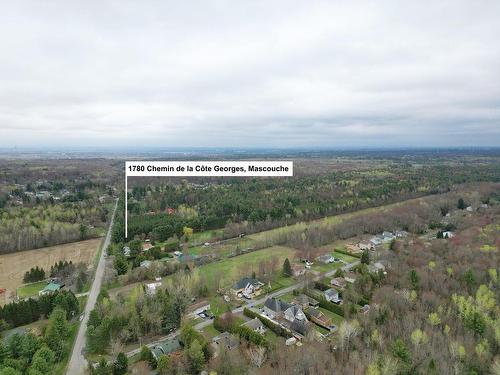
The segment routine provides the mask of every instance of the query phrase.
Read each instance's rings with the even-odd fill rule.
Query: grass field
[[[78,263],[82,262],[88,264],[92,262],[101,242],[101,238],[93,239],[43,248],[0,255],[0,288],[5,288],[10,292],[14,292],[17,288],[23,284],[23,279],[25,272],[36,266],[43,268],[46,272],[50,271],[50,267],[61,260],[71,261],[74,263]]]
[[[258,265],[260,261],[267,260],[274,256],[278,258],[278,264],[280,269],[286,257],[293,259],[296,250],[287,247],[279,246],[274,246],[272,247],[263,249],[239,256],[201,266],[198,269],[200,274],[207,278],[207,282],[211,283],[215,281],[215,275],[221,275],[223,284],[231,284],[244,274],[251,275],[254,271],[258,274]],[[284,282],[280,277],[278,283]]]
[[[20,298],[26,298],[34,296],[37,296],[39,291],[40,291],[47,285],[47,281],[39,281],[41,282],[37,282],[28,284],[24,284],[23,286],[19,287],[17,291],[19,299]]]
[[[320,307],[319,310],[332,320],[332,323],[338,327],[343,321],[344,319],[343,317],[334,313],[330,311]]]

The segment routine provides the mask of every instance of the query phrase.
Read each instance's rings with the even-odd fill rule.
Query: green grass
[[[226,241],[220,244],[215,244],[208,247],[201,246],[191,247],[186,251],[187,254],[192,255],[199,255],[204,253],[208,253],[215,252],[222,257],[226,257],[233,253],[235,253],[237,248],[241,250],[254,247],[256,242],[251,239],[244,237],[246,238],[237,238]]]
[[[24,284],[23,286],[19,287],[17,292],[19,298],[26,298],[34,296],[37,296],[39,291],[40,291],[47,285],[47,281],[39,281],[41,282],[37,282],[28,284]]]
[[[212,324],[207,326],[202,330],[204,336],[208,339],[212,339],[212,338],[217,336],[222,332],[219,332]]]
[[[332,320],[332,323],[338,327],[343,321],[344,319],[343,317],[330,311],[320,307],[319,310]]]
[[[295,250],[291,248],[280,246],[274,246],[220,261],[201,266],[197,269],[200,275],[206,278],[208,283],[214,283],[216,279],[216,275],[221,277],[223,285],[230,285],[242,276],[242,271],[249,276],[254,272],[258,273],[258,264],[262,261],[267,261],[272,257],[277,257],[280,270],[285,258],[293,258]],[[280,274],[276,282],[278,285],[288,285],[289,282],[293,283],[293,279],[283,280]],[[274,289],[273,283],[271,284]]]
[[[358,258],[345,254],[334,251],[332,254],[333,256],[342,260],[348,263],[352,263],[359,260]]]
[[[209,230],[201,232],[193,233],[193,234],[189,240],[189,243],[195,245],[197,244],[201,244],[205,242],[210,242],[214,239],[218,238],[222,238],[224,232],[223,229],[218,229],[216,230]]]

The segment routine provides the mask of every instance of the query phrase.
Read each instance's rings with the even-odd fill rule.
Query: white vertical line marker
[[[128,176],[127,161],[125,164],[125,238],[128,238]]]

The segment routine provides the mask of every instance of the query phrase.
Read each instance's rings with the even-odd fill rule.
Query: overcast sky
[[[324,1],[102,1],[17,1],[3,2],[0,14],[0,147],[25,146],[175,146],[284,147],[496,146],[500,146],[500,1]]]

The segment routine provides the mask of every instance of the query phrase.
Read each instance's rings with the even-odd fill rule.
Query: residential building
[[[316,258],[319,261],[326,264],[332,263],[336,262],[335,261],[334,257],[330,254],[324,254]]]
[[[219,335],[213,338],[212,342],[217,345],[223,347],[228,350],[236,349],[239,345],[239,340],[235,335],[231,334],[228,332],[224,332]]]
[[[234,295],[240,298],[243,297],[249,299],[259,295],[262,291],[262,287],[264,284],[256,279],[248,277],[244,277],[234,284],[231,290]]]
[[[140,263],[140,267],[145,268],[150,268],[152,263],[152,262],[148,260],[145,260]]]
[[[319,305],[319,301],[316,300],[304,294],[300,294],[294,299],[293,303],[297,305],[302,307],[302,309],[306,309],[309,307],[316,307]]]
[[[181,350],[181,346],[179,341],[176,339],[168,339],[170,340],[166,340],[159,344],[155,345],[151,351],[155,359],[158,360],[161,355],[168,355],[177,351]]]
[[[346,286],[347,285],[347,281],[342,277],[336,277],[331,280],[331,285],[339,288],[344,289]]]
[[[63,286],[63,285],[57,283],[51,282],[45,286],[40,292],[39,290],[39,296],[40,296],[56,292],[60,290]]]
[[[260,319],[256,318],[253,319],[248,321],[242,324],[242,326],[249,328],[255,332],[256,332],[263,335],[265,333],[266,329]]]
[[[373,250],[374,248],[374,244],[372,242],[368,241],[363,241],[358,243],[358,246],[361,251],[368,250]]]
[[[342,300],[339,295],[339,293],[336,289],[332,288],[324,291],[324,297],[325,297],[327,301],[332,302],[336,304],[340,304],[342,301]]]
[[[321,311],[318,309],[312,308],[306,311],[310,315],[310,320],[326,328],[330,329],[331,325],[332,327],[332,322],[330,318],[329,318]]]

